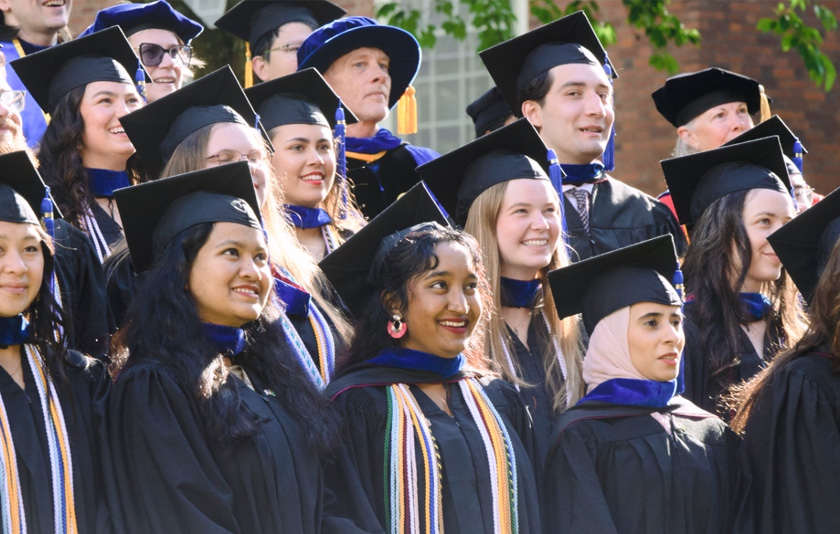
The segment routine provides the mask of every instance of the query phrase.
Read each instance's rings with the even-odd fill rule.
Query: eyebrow
[[[99,96],[104,95],[116,97],[117,95],[116,93],[111,91],[105,90],[98,92],[94,94],[92,98],[95,98]]]

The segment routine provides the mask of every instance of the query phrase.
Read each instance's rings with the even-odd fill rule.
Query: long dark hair
[[[793,348],[780,355],[770,365],[754,378],[735,391],[731,400],[737,409],[737,413],[730,424],[735,432],[743,432],[752,414],[760,409],[764,392],[772,390],[781,377],[786,367],[800,357],[813,352],[831,353],[833,373],[840,373],[840,240],[833,247],[826,267],[818,282],[809,308],[810,322],[808,330]]]
[[[76,227],[81,227],[80,220],[87,207],[91,206],[95,201],[88,185],[88,177],[82,163],[84,121],[81,114],[80,108],[86,85],[71,90],[61,98],[52,113],[50,122],[40,142],[38,153],[40,165],[39,170],[45,182],[49,185],[65,219]],[[132,155],[127,161],[127,170],[132,183],[145,182],[139,160],[136,155]]]
[[[142,292],[138,293],[128,310],[124,328],[114,337],[113,370],[117,379],[120,372],[142,363],[153,363],[161,366],[193,396],[206,423],[208,434],[229,450],[232,445],[257,433],[258,420],[242,403],[233,380],[228,380],[228,372],[222,357],[204,333],[194,300],[187,287],[193,262],[212,231],[213,223],[206,223],[181,231],[165,248],[151,270],[147,271]],[[272,389],[303,430],[309,443],[323,453],[330,449],[338,428],[338,421],[327,401],[313,386],[291,352],[283,334],[276,306],[269,304],[258,319],[245,326],[247,343],[240,362],[251,372],[257,372],[268,387]]]
[[[409,284],[424,273],[436,268],[439,262],[435,249],[439,243],[453,243],[463,246],[468,252],[479,281],[478,289],[482,302],[489,304],[492,300],[478,245],[473,237],[464,232],[442,227],[438,229],[426,229],[410,233],[396,243],[384,257],[374,266],[376,295],[369,300],[356,325],[356,334],[340,367],[344,369],[372,358],[384,349],[400,347],[400,341],[389,336],[386,330],[386,322],[392,319],[390,309],[395,305],[405,317],[409,299]],[[471,336],[468,346],[464,353],[471,368],[481,372],[488,372],[489,362],[484,356],[482,348],[483,332],[487,319],[487,313],[483,313]]]
[[[683,265],[686,291],[693,298],[691,319],[703,335],[698,337],[698,345],[690,350],[707,359],[710,365],[712,382],[724,387],[729,386],[725,378],[727,370],[739,364],[741,325],[751,322],[746,307],[739,298],[740,289],[746,279],[752,258],[751,245],[742,220],[742,211],[750,190],[731,193],[711,203],[694,227],[689,248]],[[761,291],[772,301],[775,312],[767,316],[764,345],[775,351],[795,343],[801,335],[803,327],[800,320],[802,312],[797,299],[795,288],[784,269],[779,279],[765,284]],[[733,284],[733,274],[737,275]]]

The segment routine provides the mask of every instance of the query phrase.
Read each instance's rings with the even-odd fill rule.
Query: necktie
[[[573,191],[577,205],[577,210],[587,234],[590,232],[589,219],[589,212],[588,193],[586,189],[580,188],[574,188]]]

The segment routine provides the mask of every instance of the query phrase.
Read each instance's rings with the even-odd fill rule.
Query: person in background
[[[265,82],[294,73],[298,66],[297,52],[305,39],[316,29],[345,15],[346,11],[334,3],[324,0],[293,1],[277,0],[242,0],[220,17],[213,25],[246,42],[245,88],[252,86],[251,72],[255,73],[259,81]]]
[[[82,32],[79,38],[109,27],[118,26],[122,29],[135,52],[148,73],[151,81],[146,87],[144,96],[147,102],[152,102],[181,88],[184,82],[192,76],[192,67],[203,67],[204,62],[193,57],[192,40],[202,33],[204,26],[174,10],[166,0],[159,0],[146,4],[123,3],[106,8],[97,12],[94,23]]]
[[[347,17],[323,26],[308,36],[298,51],[298,70],[316,67],[343,102],[358,117],[358,122],[347,127],[346,150],[348,178],[352,181],[359,206],[368,219],[372,218],[420,180],[413,169],[439,155],[432,149],[410,145],[378,125],[398,102],[398,135],[416,132],[416,109],[414,88],[410,85],[419,70],[421,55],[419,43],[410,33],[396,27],[381,25],[372,19],[364,17]]]
[[[655,199],[607,174],[614,169],[614,129],[615,115],[613,81],[617,74],[585,14],[580,11],[480,52],[481,59],[516,116],[525,116],[536,128],[547,147],[553,151],[565,173],[559,194],[563,202],[572,261],[576,261],[668,233],[675,236],[678,252],[684,252],[685,240],[672,213]]]
[[[468,105],[465,112],[470,116],[475,126],[476,138],[483,136],[511,123],[516,120],[503,96],[502,96],[497,87],[494,86]]]

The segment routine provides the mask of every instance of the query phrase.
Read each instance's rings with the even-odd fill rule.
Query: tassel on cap
[[[677,263],[672,279],[672,283],[678,295],[681,302],[684,302],[684,282],[683,273],[680,269],[679,263]],[[683,354],[681,353],[680,357],[679,370],[676,382],[677,382],[675,395],[679,395],[685,391],[685,380],[684,375],[685,366]]]
[[[346,174],[346,156],[345,133],[346,123],[343,108],[339,98],[339,104],[335,114],[336,123],[335,130],[335,139],[337,151],[336,156],[336,160],[337,166],[336,170],[337,180],[339,181],[340,193],[339,219],[346,219],[347,215],[347,210],[348,196]]]
[[[404,93],[400,98],[397,104],[398,120],[397,130],[399,135],[413,134],[417,132],[417,105],[415,95],[415,90],[413,86],[409,85]]]
[[[253,86],[253,73],[252,60],[250,48],[249,44],[246,40],[245,45],[245,54],[244,77],[244,87],[245,89],[249,88]]]
[[[800,173],[804,173],[803,168],[804,165],[803,158],[804,149],[799,139],[796,138],[793,145],[793,151],[794,155],[792,159],[794,163],[798,169]]]
[[[563,234],[567,247],[570,247],[569,242],[567,223],[565,215],[563,184],[563,172],[558,159],[554,150],[548,148],[547,153],[547,158],[549,162],[549,178],[554,188],[557,192],[559,197],[560,213]]]
[[[138,92],[146,103],[147,98],[146,87],[145,72],[141,64],[138,59],[138,67],[135,73],[135,84]]]
[[[43,221],[44,229],[50,238],[54,249],[55,245],[55,223],[53,213],[53,204],[50,195],[50,187],[46,186],[45,196],[42,200],[41,205],[41,210]],[[56,290],[55,277],[52,277],[49,282],[50,291],[56,296]]]
[[[767,120],[772,117],[770,106],[770,100],[766,93],[763,85],[759,85],[760,99],[760,114],[759,123],[763,122]]]
[[[610,132],[610,136],[603,155],[603,163],[606,171],[609,172],[615,170],[615,138],[616,134],[614,120]],[[611,86],[613,85],[612,77],[613,73],[609,61],[608,56],[605,51],[605,61],[603,67]]]

